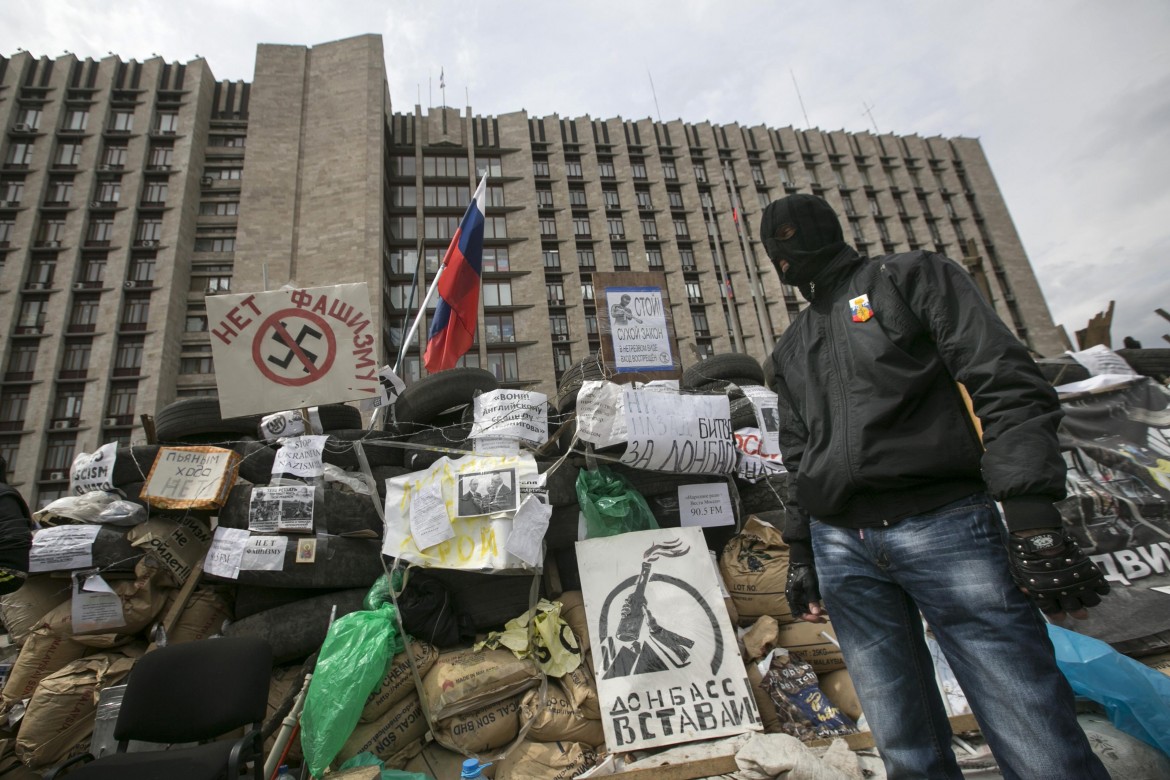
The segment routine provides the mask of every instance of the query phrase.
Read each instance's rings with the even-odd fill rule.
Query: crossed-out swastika
[[[253,361],[262,374],[272,381],[285,386],[303,386],[320,379],[328,373],[336,357],[336,339],[330,325],[321,317],[312,312],[293,308],[280,310],[270,315],[259,327],[253,340]]]

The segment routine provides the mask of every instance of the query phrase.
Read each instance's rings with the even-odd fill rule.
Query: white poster
[[[71,609],[72,633],[77,634],[99,632],[126,626],[122,599],[94,569],[87,572],[75,572],[73,576],[73,589]]]
[[[588,380],[583,382],[578,394],[576,410],[577,432],[579,438],[598,447],[607,447],[626,441],[626,421],[623,405],[623,386],[601,380]]]
[[[112,479],[117,447],[117,442],[111,442],[102,446],[92,454],[80,453],[74,458],[70,472],[70,491],[74,496],[93,491],[115,491]]]
[[[282,571],[289,539],[285,536],[269,535],[255,535],[248,538],[244,544],[239,566],[239,570]]]
[[[757,426],[762,432],[762,445],[763,455],[780,456],[779,439],[780,417],[778,407],[778,398],[775,392],[761,386],[744,385],[741,389],[751,402],[756,413],[757,421]]]
[[[653,390],[629,388],[623,386],[623,405],[626,424],[627,446],[621,458],[621,463],[645,470],[690,473],[727,474],[735,469],[737,457],[730,420],[730,405],[727,395],[702,395],[680,394],[659,389]]]
[[[313,288],[284,288],[275,291],[233,295],[207,296],[206,302],[222,417],[230,417],[359,399],[379,395],[379,381],[377,365],[377,323],[372,319],[367,284],[360,283]]]
[[[606,304],[609,316],[610,336],[612,341],[615,372],[674,371],[674,361],[666,315],[666,306],[661,289],[655,287],[631,286],[627,287],[610,287],[606,289]]]
[[[488,437],[514,437],[538,446],[548,440],[547,399],[546,394],[530,391],[498,389],[477,395],[474,400],[474,423],[470,434],[471,438]]]
[[[761,730],[762,726],[701,529],[695,527],[634,532],[576,543],[589,632],[594,639],[592,654],[607,748],[615,753],[714,738]]]
[[[324,472],[323,451],[329,436],[320,435],[318,436],[295,436],[281,439],[271,471],[271,475],[293,475],[306,478],[321,476]]]
[[[29,554],[29,573],[89,568],[93,563],[92,548],[102,526],[93,524],[59,526],[41,529],[35,532]]]
[[[780,454],[768,454],[764,452],[763,433],[759,428],[742,428],[734,432],[735,445],[739,454],[736,469],[736,476],[751,483],[755,483],[771,474],[786,472]]]
[[[280,531],[303,532],[313,532],[314,514],[315,487],[308,485],[285,485],[272,487],[253,487],[250,500],[249,513],[249,531],[253,533],[274,533]]]
[[[678,492],[680,519],[683,526],[713,527],[735,524],[734,511],[731,502],[727,482],[717,482],[679,486]]]
[[[204,571],[211,575],[218,576],[228,579],[237,579],[245,546],[250,538],[248,530],[219,527],[215,530],[213,539],[204,561]]]

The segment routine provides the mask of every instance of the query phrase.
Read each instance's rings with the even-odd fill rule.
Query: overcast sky
[[[498,114],[523,109],[534,115],[642,118],[787,127],[980,138],[1057,324],[1072,334],[1114,299],[1114,347],[1130,334],[1149,347],[1166,347],[1170,324],[1153,312],[1170,307],[1170,4],[1161,0],[1046,2],[890,0],[883,2],[717,2],[705,0],[624,0],[620,2],[393,0],[190,0],[180,3],[137,0],[3,0],[0,10],[0,53],[10,55],[22,48],[38,55],[118,56],[143,60],[156,53],[171,62],[205,57],[217,79],[251,80],[257,43],[310,45],[364,33],[382,34],[392,102],[398,112],[440,101],[438,74],[445,68],[448,104],[464,106],[466,93],[476,114]]]

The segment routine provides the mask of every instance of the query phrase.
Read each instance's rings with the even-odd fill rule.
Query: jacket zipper
[[[831,305],[827,318],[830,341],[830,352],[836,377],[836,382],[839,395],[839,410],[841,414],[843,438],[842,457],[845,462],[851,488],[855,483],[855,473],[854,466],[849,450],[850,432],[846,385],[838,350],[837,337],[834,326],[836,315],[835,309]]]

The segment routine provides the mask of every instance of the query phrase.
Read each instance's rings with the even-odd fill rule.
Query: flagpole
[[[757,268],[754,255],[750,252],[744,223],[737,223],[737,232],[744,257],[745,265],[748,271],[750,284],[761,334],[768,355],[774,347],[774,339],[771,330],[763,290],[763,283]],[[743,205],[738,193],[738,189],[731,175],[732,171],[725,160],[723,170],[725,181],[731,193],[733,207],[741,220],[745,219]]]
[[[447,251],[444,255],[443,260],[440,264],[435,277],[428,289],[427,295],[420,305],[418,313],[403,341],[404,348],[394,369],[395,373],[399,374],[398,370],[406,350],[417,332],[419,325],[424,314],[437,289],[438,284],[446,265],[451,252],[451,245],[449,245]],[[478,194],[480,187],[485,187],[488,176],[486,170],[474,193]],[[476,208],[475,196],[473,195],[472,202],[468,204],[468,209]]]
[[[735,302],[731,297],[730,278],[721,248],[721,243],[713,216],[713,210],[710,205],[704,204],[707,217],[708,230],[715,247],[716,256],[723,280],[723,298],[726,302],[727,311],[732,331],[736,352],[746,353],[741,332],[737,307]]]

